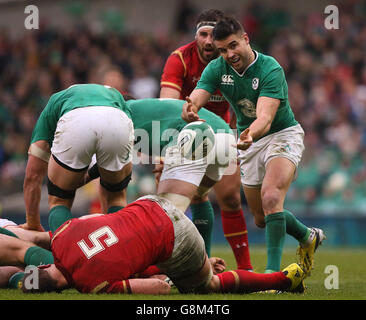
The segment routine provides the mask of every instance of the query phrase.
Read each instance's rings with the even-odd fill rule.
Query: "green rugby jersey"
[[[203,89],[211,93],[215,92],[218,88],[233,108],[237,117],[237,126],[239,133],[246,129],[256,118],[256,107],[258,98],[264,96],[279,99],[280,104],[269,131],[266,135],[268,135],[299,123],[296,121],[288,100],[288,88],[283,69],[274,58],[254,51],[256,55],[255,59],[241,75],[233,68],[221,57],[210,62],[204,70],[198,83],[195,89]]]
[[[188,124],[181,117],[182,107],[185,102],[184,100],[151,98],[146,99],[130,100],[126,102],[131,111],[131,118],[134,124],[136,143],[144,139],[148,139],[149,143],[149,150],[148,152],[150,156],[158,156],[162,154],[164,147],[176,141],[177,136],[184,126]],[[225,121],[220,117],[204,108],[202,108],[198,114],[203,119],[210,125],[215,133],[232,133],[231,129]],[[141,153],[148,153],[141,149]]]
[[[51,148],[58,120],[65,114],[77,108],[92,106],[108,106],[123,110],[131,119],[131,115],[123,97],[117,90],[111,87],[97,84],[78,84],[56,93],[51,96],[46,106],[40,116],[32,133],[31,143],[41,140],[47,140]]]

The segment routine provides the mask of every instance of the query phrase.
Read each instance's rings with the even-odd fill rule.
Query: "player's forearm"
[[[30,155],[28,161],[23,187],[24,200],[25,202],[26,216],[28,227],[32,229],[37,229],[40,225],[40,219],[39,206],[41,198],[41,193],[43,180],[47,172],[48,164],[44,161],[34,156]]]
[[[271,117],[267,116],[263,116],[259,118],[258,118],[249,126],[250,134],[252,137],[254,141],[260,138],[266,134],[270,129],[272,121]]]
[[[205,90],[201,89],[196,89],[194,90],[193,90],[189,97],[190,98],[192,103],[197,107],[197,111],[198,111],[205,105],[206,105],[209,100],[211,96],[211,94]]]
[[[155,295],[168,294],[170,291],[170,285],[162,280],[154,278],[148,278],[146,279],[130,279],[121,281],[117,281],[111,284],[105,291],[107,293],[135,294],[151,294]]]
[[[41,192],[42,182],[36,181],[31,181],[26,178],[24,182],[23,193],[24,191],[24,198],[26,214],[26,221],[30,229],[36,229],[40,224],[40,214],[39,209],[41,197]]]
[[[266,134],[270,129],[272,123],[274,119],[280,103],[280,100],[267,97],[259,97],[257,104],[257,119],[249,126],[250,134],[254,141],[260,138]]]

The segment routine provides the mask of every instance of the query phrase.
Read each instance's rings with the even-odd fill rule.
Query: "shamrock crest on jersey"
[[[236,103],[241,107],[241,112],[247,117],[252,118],[256,118],[256,105],[251,101],[245,98],[244,98],[240,100]]]
[[[257,90],[258,88],[259,82],[259,78],[253,78],[252,81],[252,86],[253,90]]]

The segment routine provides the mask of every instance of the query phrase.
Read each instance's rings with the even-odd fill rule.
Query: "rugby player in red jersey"
[[[39,267],[38,286],[27,286],[29,274],[25,276],[22,285],[23,292],[41,292],[74,288],[83,293],[123,293],[168,294],[171,286],[164,281],[157,278],[135,279],[135,274],[143,271],[151,265],[156,264],[173,282],[181,293],[193,292],[198,293],[219,292],[224,293],[229,292],[246,293],[273,289],[296,292],[303,290],[304,273],[297,264],[292,264],[279,273],[263,274],[240,270],[224,272],[225,262],[219,258],[208,258],[205,251],[204,242],[197,229],[188,217],[168,200],[157,196],[147,196],[137,200],[121,210],[107,215],[92,215],[71,219],[60,226],[53,235],[51,247],[55,263]],[[0,244],[0,265],[8,262],[18,256],[20,261],[28,242],[4,235],[17,251],[10,254]]]
[[[166,98],[185,99],[194,90],[203,70],[210,61],[218,57],[219,53],[213,43],[212,34],[213,27],[225,14],[219,10],[211,9],[201,13],[197,19],[195,40],[175,50],[167,59],[161,79],[161,87],[160,98]],[[250,260],[246,221],[241,205],[240,187],[241,188],[239,167],[235,168],[231,167],[214,187],[216,198],[221,209],[221,215],[224,234],[232,249],[239,269],[252,270],[252,265]],[[211,237],[213,226],[214,212],[207,195],[203,197],[195,197],[191,203],[192,218],[204,239],[208,255],[210,255]],[[218,90],[211,97],[205,108],[222,117],[226,122],[230,124],[230,115],[229,104]],[[163,168],[158,165],[154,171],[158,172]],[[231,123],[235,123],[236,119],[232,119]]]

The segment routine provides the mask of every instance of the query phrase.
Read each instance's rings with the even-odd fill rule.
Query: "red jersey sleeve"
[[[169,56],[164,67],[163,73],[161,79],[161,84],[160,82],[161,87],[169,87],[177,90],[181,93],[186,73],[186,67],[181,51],[176,50]]]

